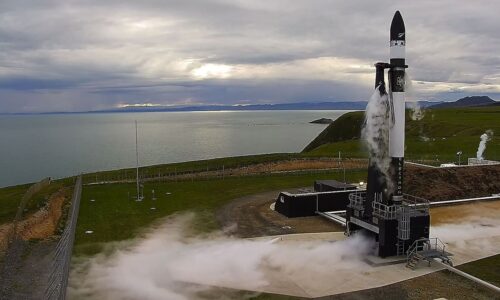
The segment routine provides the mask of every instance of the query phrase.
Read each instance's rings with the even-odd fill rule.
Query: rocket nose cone
[[[390,31],[390,40],[405,40],[405,27],[403,19],[399,11],[396,11],[396,12],[392,20]]]

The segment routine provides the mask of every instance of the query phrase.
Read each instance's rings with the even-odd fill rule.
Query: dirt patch
[[[246,171],[251,173],[274,172],[292,171],[301,170],[312,170],[325,169],[344,168],[348,169],[359,168],[367,168],[367,159],[356,159],[358,160],[350,159],[337,160],[333,159],[318,159],[316,160],[310,159],[306,160],[296,160],[267,163],[260,164],[249,166],[239,171]]]
[[[449,200],[473,197],[491,196],[492,194],[500,192],[500,165],[451,168],[429,168],[407,165],[406,172],[404,178],[404,187],[406,193],[425,198],[431,201]]]
[[[437,207],[431,208],[430,215],[431,213],[431,221],[432,225],[437,225],[447,223],[456,223],[466,219],[477,217],[484,218],[498,218],[500,215],[500,199],[495,201],[475,202],[474,203],[464,204],[449,206]]]
[[[70,189],[66,188],[63,188],[51,195],[46,205],[37,211],[29,215],[25,218],[17,223],[17,232],[23,240],[40,239],[44,239],[53,236],[57,228],[58,223],[63,213],[63,206],[68,196]],[[5,248],[9,234],[13,227],[12,223],[8,223],[0,226],[0,250]]]
[[[216,169],[208,169],[205,171],[200,171],[159,174],[151,174],[151,177],[145,177],[142,181],[175,180],[181,180],[211,178],[233,177],[264,174],[296,172],[318,172],[336,170],[347,170],[366,169],[368,165],[368,159],[345,159],[321,158],[311,158],[309,159],[296,159],[284,161],[269,162],[231,168],[227,168],[223,170],[221,165]],[[109,178],[99,181],[94,181],[97,183],[135,182],[135,178],[121,177],[123,178]]]
[[[363,168],[367,168],[368,159],[344,159],[340,160],[334,159],[305,159],[303,160],[277,161],[278,162],[263,163],[242,167],[226,169],[224,171],[220,170],[206,171],[193,173],[181,174],[176,176],[177,179],[184,179],[229,176],[242,176],[275,173],[281,173],[303,171],[315,171],[343,169],[349,170]]]
[[[277,212],[270,209],[270,205],[274,203],[280,191],[271,191],[252,195],[235,199],[218,210],[216,214],[217,220],[222,227],[229,227],[234,226],[233,233],[240,237],[251,237],[297,233],[307,233],[333,231],[344,231],[343,227],[318,216],[295,218],[288,218]]]
[[[63,205],[66,198],[67,191],[65,189],[61,189],[50,197],[46,206],[31,215],[25,220],[18,225],[19,234],[24,240],[37,239],[43,239],[52,236],[55,232],[60,218],[62,214]]]

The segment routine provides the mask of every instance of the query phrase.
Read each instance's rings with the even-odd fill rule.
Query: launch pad
[[[382,258],[393,257],[405,257],[408,267],[413,268],[421,261],[430,261],[436,258],[451,265],[450,254],[443,243],[438,238],[430,238],[429,200],[403,193],[403,184],[405,145],[405,99],[406,71],[405,56],[406,36],[405,27],[401,14],[397,10],[392,21],[390,31],[390,63],[381,62],[375,63],[375,92],[367,106],[363,134],[370,152],[366,190],[358,188],[324,192],[315,186],[316,193],[293,194],[282,192],[278,197],[275,207],[277,211],[288,217],[308,216],[318,214],[334,222],[345,225],[345,234],[349,236],[359,231],[364,231],[371,235],[377,243],[376,255]],[[389,83],[387,91],[385,85],[385,72],[386,68]],[[345,211],[345,219],[338,213]]]
[[[390,31],[390,63],[379,62],[375,64],[376,69],[375,84],[375,93],[367,107],[365,133],[370,152],[370,160],[368,170],[367,190],[363,192],[357,191],[349,195],[349,203],[346,210],[346,235],[350,235],[356,231],[363,230],[370,232],[378,243],[377,255],[383,258],[393,256],[407,256],[407,267],[414,268],[419,261],[438,258],[445,262],[450,263],[450,253],[445,251],[445,245],[437,239],[429,239],[430,225],[429,204],[428,200],[403,193],[403,188],[405,133],[405,89],[406,81],[405,70],[408,66],[405,63],[406,32],[401,14],[397,10],[392,21]],[[388,69],[389,90],[385,89],[385,69]]]

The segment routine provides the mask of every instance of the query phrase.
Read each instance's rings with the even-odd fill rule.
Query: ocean
[[[139,157],[140,165],[148,165],[205,159],[229,156],[286,152],[299,152],[327,126],[319,124],[309,124],[310,121],[320,118],[336,119],[347,111],[225,111],[221,112],[174,112],[66,114],[22,115],[0,115],[0,187],[37,181],[45,177],[59,178],[86,172],[123,168],[135,166],[135,129],[134,120],[138,122]]]

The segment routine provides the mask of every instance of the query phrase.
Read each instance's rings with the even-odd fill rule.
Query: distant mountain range
[[[454,108],[469,107],[482,106],[499,105],[499,102],[496,101],[487,96],[471,96],[469,97],[465,97],[453,102],[445,102],[437,104],[431,106],[431,108]]]
[[[74,113],[109,113],[132,112],[178,112],[201,111],[262,111],[266,110],[270,111],[277,110],[365,110],[367,103],[366,101],[342,101],[340,102],[304,102],[292,103],[270,104],[232,105],[209,105],[187,106],[127,106],[105,110],[81,112]],[[420,108],[453,108],[464,107],[483,106],[500,105],[500,102],[493,100],[486,96],[473,96],[462,98],[454,102],[434,101],[418,101]],[[43,114],[65,113],[69,112],[48,112]]]
[[[212,105],[190,106],[128,106],[109,110],[99,111],[97,112],[165,112],[210,111],[236,111],[291,110],[365,110],[367,103],[366,101],[344,101],[340,102],[304,102],[292,103],[270,104],[233,105]],[[487,96],[469,96],[453,102],[437,101],[418,101],[420,108],[451,108],[468,107],[490,105],[499,105],[500,102],[495,101]]]
[[[364,110],[367,102],[363,101],[356,101],[350,102],[346,101],[344,102],[319,102],[313,103],[307,102],[272,104],[261,104],[239,105],[208,105],[186,106],[130,106],[102,111],[105,112],[137,112],[162,111],[171,112],[194,111],[239,111],[262,110]]]
[[[149,112],[176,112],[199,111],[239,111],[288,110],[365,110],[367,103],[366,101],[345,101],[341,102],[316,102],[312,103],[308,102],[291,103],[271,104],[232,105],[212,105],[190,106],[128,106],[114,109],[92,112]],[[419,101],[419,105],[423,108],[442,103],[443,102]]]

